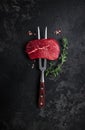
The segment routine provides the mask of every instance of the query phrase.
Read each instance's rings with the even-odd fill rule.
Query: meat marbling
[[[58,59],[60,52],[60,47],[58,41],[54,40],[56,39],[48,38],[50,39],[42,39],[38,40],[40,39],[29,41],[26,46],[26,52],[28,55],[30,59],[45,58],[49,60],[54,60]]]

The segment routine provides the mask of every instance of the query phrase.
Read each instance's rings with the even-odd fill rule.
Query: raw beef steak
[[[28,43],[26,46],[26,51],[30,59],[45,58],[49,60],[54,60],[58,58],[60,53],[60,47],[58,41],[57,41],[54,39],[42,39],[38,40],[33,40],[29,42]]]

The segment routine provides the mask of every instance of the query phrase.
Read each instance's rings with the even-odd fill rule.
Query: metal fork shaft
[[[40,82],[44,82],[44,71],[41,71],[41,75]]]

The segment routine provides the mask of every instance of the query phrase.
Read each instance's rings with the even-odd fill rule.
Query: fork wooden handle
[[[39,93],[38,106],[39,108],[43,108],[45,105],[45,83],[44,82],[40,82],[40,88]]]

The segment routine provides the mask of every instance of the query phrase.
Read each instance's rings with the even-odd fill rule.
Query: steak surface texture
[[[60,52],[60,47],[58,41],[57,41],[54,39],[48,38],[50,39],[42,39],[38,40],[40,39],[29,41],[26,46],[26,52],[28,55],[30,59],[47,58],[46,59],[50,60],[54,60],[58,59]]]

